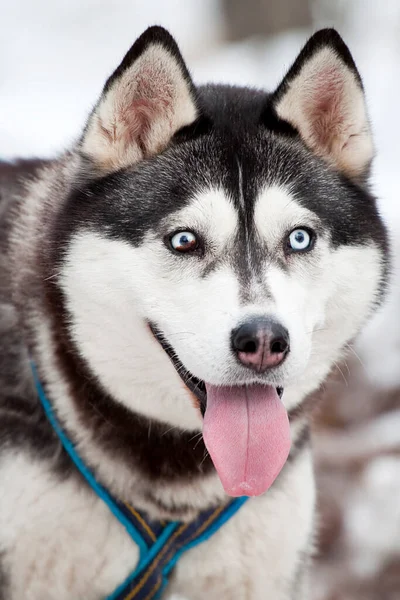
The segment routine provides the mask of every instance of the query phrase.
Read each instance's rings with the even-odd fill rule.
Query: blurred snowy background
[[[49,157],[67,146],[78,134],[105,81],[136,37],[150,24],[162,24],[175,35],[197,83],[210,80],[269,88],[274,88],[311,32],[320,27],[336,26],[350,47],[364,81],[377,150],[373,181],[382,212],[391,231],[394,251],[393,278],[389,295],[382,309],[352,348],[348,359],[332,376],[316,419],[315,444],[321,517],[320,552],[314,568],[313,600],[400,600],[400,197],[400,129],[398,115],[400,100],[400,0],[236,0],[53,0],[15,0],[2,3],[0,26],[0,159],[28,156]]]

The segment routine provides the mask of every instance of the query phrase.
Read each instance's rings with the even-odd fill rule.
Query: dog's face
[[[311,39],[275,94],[216,87],[195,89],[173,40],[162,30],[153,27],[138,40],[107,84],[81,140],[82,169],[59,222],[64,240],[59,282],[65,298],[72,341],[102,385],[117,399],[134,410],[182,428],[201,428],[201,416],[212,396],[230,388],[277,390],[289,410],[320,384],[346,343],[354,336],[378,299],[383,279],[385,235],[374,202],[363,185],[373,153],[361,82],[349,52],[335,32],[320,32]]]

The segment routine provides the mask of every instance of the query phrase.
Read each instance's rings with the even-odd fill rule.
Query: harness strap
[[[168,582],[168,576],[180,557],[184,552],[208,539],[225,523],[233,516],[248,499],[244,496],[233,500],[228,503],[201,512],[195,520],[185,523],[174,521],[150,521],[147,516],[130,505],[119,502],[99,483],[78,454],[77,450],[60,425],[40,382],[35,365],[31,362],[32,371],[39,398],[48,419],[66,451],[77,468],[91,487],[125,528],[127,532],[139,548],[139,561],[130,575],[106,600],[151,600],[159,598]]]
[[[121,504],[120,505],[121,510],[126,514],[129,520],[134,522],[136,528],[146,543],[148,547],[151,547],[157,540],[160,536],[166,525],[166,521],[150,521],[147,516],[143,514],[129,504]]]
[[[244,497],[231,501],[226,505],[204,511],[193,521],[186,523],[181,523],[178,527],[165,542],[159,551],[141,568],[136,569],[108,600],[148,600],[159,597],[167,584],[169,574],[183,553],[211,537],[242,505],[248,499]]]

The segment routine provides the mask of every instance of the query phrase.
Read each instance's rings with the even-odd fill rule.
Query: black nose
[[[268,318],[255,318],[244,323],[232,331],[231,340],[233,350],[242,364],[256,371],[262,372],[270,368],[281,364],[286,357],[289,351],[289,334],[286,328],[280,324]]]

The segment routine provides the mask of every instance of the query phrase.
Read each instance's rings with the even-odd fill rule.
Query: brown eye
[[[196,237],[192,232],[186,231],[181,231],[174,234],[170,239],[170,244],[173,250],[177,251],[182,253],[189,252],[196,250],[198,246],[198,241]]]

